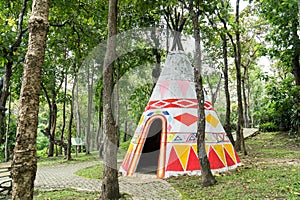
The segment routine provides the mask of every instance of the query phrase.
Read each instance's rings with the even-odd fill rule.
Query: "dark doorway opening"
[[[162,120],[160,119],[154,119],[154,120],[151,124],[148,130],[147,137],[145,141],[137,168],[136,167],[136,172],[149,173],[156,173],[158,166],[158,161],[160,150],[160,146],[162,127]]]

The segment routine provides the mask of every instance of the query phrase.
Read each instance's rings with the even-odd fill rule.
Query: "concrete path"
[[[243,128],[244,139],[248,139],[246,138],[256,135],[259,131],[259,129],[255,128]],[[236,133],[234,131],[232,134],[235,141],[236,139]]]
[[[40,190],[61,190],[67,188],[72,188],[77,190],[86,191],[100,191],[101,185],[101,180],[91,179],[81,177],[74,174],[77,170],[98,164],[100,164],[100,160],[99,162],[93,161],[95,162],[90,162],[75,164],[65,164],[50,166],[38,166],[37,176],[35,182],[35,189]],[[145,199],[145,200],[152,199],[168,199],[172,200],[181,199],[181,194],[176,190],[165,180],[157,179],[155,175],[150,175],[138,174],[133,177],[119,177],[120,190],[131,195],[132,199],[136,200]]]

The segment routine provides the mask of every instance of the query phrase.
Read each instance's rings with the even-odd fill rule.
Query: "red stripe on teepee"
[[[166,171],[184,171],[184,170],[178,157],[174,149],[174,147],[172,147],[169,158],[167,167]]]
[[[211,169],[218,169],[223,168],[225,167],[223,163],[215,151],[212,147],[210,147],[209,156],[208,154]]]
[[[232,166],[236,164],[229,154],[225,148],[224,147],[225,156],[227,164],[227,166]]]
[[[192,147],[190,147],[190,151],[187,165],[186,170],[186,171],[199,170],[200,170],[200,165],[199,160],[197,156]]]
[[[235,150],[234,150],[237,163],[240,163],[241,162],[238,155]]]

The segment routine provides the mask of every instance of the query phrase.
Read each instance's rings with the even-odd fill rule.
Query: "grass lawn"
[[[202,189],[200,177],[190,177],[186,176],[174,177],[167,179],[174,187],[180,191],[185,199],[300,199],[300,141],[295,139],[289,138],[286,133],[262,133],[252,138],[246,140],[246,144],[249,156],[240,156],[243,166],[239,167],[237,170],[216,176],[218,183],[211,187]]]
[[[73,190],[74,189],[64,189],[66,190],[54,191],[35,191],[34,198],[34,200],[85,200],[89,199],[93,200],[94,199],[99,199],[100,194],[96,192],[92,193],[85,192]]]

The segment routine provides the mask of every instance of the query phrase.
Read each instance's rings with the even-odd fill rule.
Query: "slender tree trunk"
[[[10,126],[11,116],[11,94],[9,97],[9,103],[8,107],[9,105],[8,112],[8,120],[6,126],[5,142],[5,162],[8,162],[9,161],[9,157],[8,140],[10,128],[9,130]]]
[[[88,81],[88,111],[87,115],[88,115],[87,121],[86,132],[86,154],[90,154],[91,142],[91,130],[92,118],[92,114],[93,92],[93,83],[94,69],[94,65],[91,70],[89,66],[88,69],[87,75]]]
[[[243,150],[244,155],[248,155],[247,154],[245,147],[243,132],[243,124],[244,120],[243,115],[243,110],[242,93],[241,74],[241,53],[240,34],[239,14],[239,6],[240,0],[236,0],[236,21],[237,29],[235,33],[236,35],[236,48],[235,61],[236,71],[237,87],[238,107],[238,120],[236,134],[236,138],[235,147],[237,151],[241,151],[241,147],[243,146]]]
[[[55,135],[56,128],[57,116],[57,112],[58,112],[55,98],[57,97],[53,97],[52,102],[52,108],[53,114],[51,130],[51,140],[49,148],[49,152],[48,157],[50,157],[54,155],[55,139],[56,136]],[[56,151],[56,155],[57,154],[57,150],[55,147]],[[51,147],[51,152],[50,150]]]
[[[63,110],[63,121],[62,126],[60,140],[62,145],[64,143],[64,134],[66,123],[66,105],[67,89],[67,75],[68,71],[66,68],[65,72],[64,87],[64,93]],[[61,146],[60,149],[60,155],[62,155],[63,147],[64,146]],[[65,62],[66,60],[66,55],[65,56]],[[66,54],[66,52],[64,53]]]
[[[120,59],[117,64],[116,75],[116,82],[115,86],[116,92],[116,124],[118,140],[117,145],[119,149],[120,141],[120,103],[119,90],[119,86],[120,72],[121,64]]]
[[[105,140],[105,146],[104,157],[105,167],[103,173],[103,177],[101,191],[101,199],[105,200],[108,199],[116,199],[120,198],[118,177],[117,162],[117,142],[118,138],[117,134],[116,125],[113,116],[111,105],[112,102],[113,84],[114,62],[116,58],[116,45],[117,23],[117,0],[109,0],[108,26],[108,36],[106,53],[104,62],[103,83],[103,107],[104,105],[103,114],[103,132]]]
[[[76,98],[75,102],[76,106],[76,127],[77,137],[80,138],[81,138],[81,117],[79,103],[79,95],[78,80],[78,76],[76,73],[76,79],[75,77],[76,83]],[[79,154],[81,151],[81,146],[77,146]]]
[[[102,87],[99,95],[99,99],[98,112],[98,123],[97,128],[96,141],[96,145],[97,149],[99,152],[100,154],[100,147],[102,140],[102,116],[103,108],[102,101],[103,91],[103,87]],[[103,158],[102,154],[101,153],[101,157],[99,153],[99,157],[102,158]]]
[[[221,36],[221,37],[223,41],[223,53],[224,65],[223,69],[224,81],[224,89],[226,100],[226,110],[225,129],[226,134],[229,139],[234,146],[235,142],[231,132],[231,121],[230,123],[231,107],[229,88],[229,84],[228,67],[228,60],[227,39],[225,34]],[[225,30],[227,28],[225,20],[223,23],[225,23],[224,26]]]
[[[75,93],[75,89],[77,82],[77,76],[75,75],[73,84],[72,89],[72,99],[71,104],[70,117],[68,127],[68,135],[67,152],[67,160],[71,160],[72,159],[71,154],[71,147],[72,143],[71,145],[72,131],[72,126],[74,113],[74,109]],[[75,66],[74,67],[75,69]]]
[[[201,41],[199,23],[199,14],[193,10],[193,1],[191,0],[190,3],[190,10],[189,10],[193,25],[194,34],[195,42],[195,65],[194,70],[195,84],[196,94],[198,102],[198,106],[197,139],[197,152],[200,163],[201,168],[202,180],[202,185],[205,187],[211,186],[215,184],[216,180],[211,172],[210,165],[207,154],[205,148],[205,112],[204,105],[205,97],[204,99],[203,81],[201,73],[202,64],[201,55],[201,48],[200,44]]]
[[[248,128],[250,127],[249,123],[248,110],[248,99],[246,93],[245,81],[246,77],[244,73],[244,76],[242,80],[242,88],[244,108],[244,125],[247,129]]]
[[[49,26],[48,22],[49,8],[49,0],[34,0],[32,4],[32,10],[31,15],[28,21],[29,35],[28,49],[26,54],[20,95],[17,132],[16,137],[16,142],[14,152],[14,156],[12,164],[12,199],[29,200],[33,200],[34,182],[37,168],[36,149],[36,141],[38,121],[39,101],[39,97],[41,84],[41,76],[44,59],[47,31]]]

